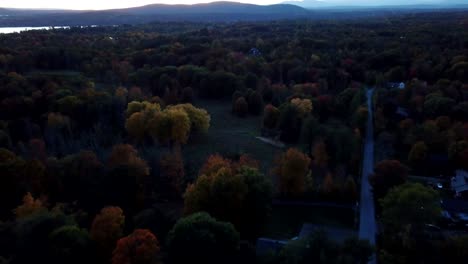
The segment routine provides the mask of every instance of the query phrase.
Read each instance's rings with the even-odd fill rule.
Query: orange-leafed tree
[[[34,198],[31,193],[28,192],[23,198],[23,204],[17,207],[14,211],[15,214],[17,219],[25,218],[26,217],[39,213],[47,211],[47,208],[43,205],[43,201]]]
[[[118,240],[117,245],[113,253],[112,260],[112,264],[151,264],[157,255],[160,251],[159,243],[156,237],[149,230],[145,229],[136,229],[133,233],[126,237],[122,238]]]
[[[202,167],[199,172],[199,175],[209,175],[217,172],[219,169],[224,168],[231,168],[232,164],[232,160],[226,159],[220,155],[218,154],[213,154],[215,155],[210,155],[207,160]]]
[[[240,156],[239,159],[234,165],[239,168],[246,167],[257,169],[257,170],[261,168],[260,167],[259,161],[256,160],[249,155],[245,154],[244,154]]]
[[[295,196],[300,195],[304,193],[306,188],[307,176],[309,172],[309,166],[311,161],[309,157],[303,153],[296,149],[290,148],[278,158],[277,162],[277,167],[274,168],[274,173],[278,176],[279,184],[279,191],[281,195],[288,196]]]
[[[245,117],[248,113],[248,104],[244,97],[239,97],[235,102],[233,107],[233,111],[237,116],[241,117]]]
[[[278,123],[279,117],[280,117],[280,113],[279,109],[270,104],[269,104],[264,107],[263,123],[263,127],[269,129],[275,129]]]
[[[100,253],[101,257],[106,258],[110,257],[111,252],[115,248],[116,242],[122,235],[125,221],[125,217],[121,208],[117,207],[104,207],[100,212],[94,219],[90,231],[90,236],[95,242],[97,246]]]
[[[182,193],[185,172],[184,171],[184,164],[182,155],[180,149],[176,148],[173,152],[163,155],[160,160],[160,167],[161,177],[166,184],[170,187],[170,192],[176,194],[179,198]]]
[[[114,146],[108,160],[108,164],[111,168],[115,168],[121,166],[129,166],[133,167],[138,168],[142,175],[149,175],[149,168],[145,160],[141,159],[138,155],[138,151],[131,145],[127,144],[120,144]]]
[[[376,165],[374,169],[374,174],[370,176],[369,180],[373,188],[373,192],[377,200],[378,199],[383,198],[391,188],[395,187],[404,183],[408,176],[408,168],[401,163],[397,160],[383,160]]]
[[[327,173],[327,174],[324,179],[322,185],[322,191],[325,196],[331,196],[335,193],[336,189],[336,186],[333,177],[331,173]]]
[[[327,147],[325,143],[323,141],[319,141],[314,145],[312,153],[314,158],[314,161],[315,165],[323,168],[327,167],[329,158],[327,151]]]

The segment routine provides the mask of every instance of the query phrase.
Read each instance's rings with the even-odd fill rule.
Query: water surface
[[[51,27],[47,26],[44,26],[40,27],[0,27],[0,34],[18,33],[23,31],[36,30],[41,30],[58,29],[68,29],[71,27],[67,26],[59,26]]]

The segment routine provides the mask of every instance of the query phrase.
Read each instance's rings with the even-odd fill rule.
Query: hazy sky
[[[102,9],[119,8],[139,6],[155,3],[178,4],[188,4],[212,2],[215,0],[0,0],[0,7],[31,8],[44,8],[67,9]],[[461,0],[321,0],[330,4],[343,4],[347,5],[360,4],[368,5],[389,4],[396,4],[430,2],[434,3],[448,1],[463,1]],[[267,4],[273,4],[283,2],[286,0],[230,0],[232,1],[258,4],[262,5]],[[289,0],[293,2],[297,0]]]
[[[0,0],[0,7],[30,8],[53,8],[76,9],[100,9],[119,8],[139,6],[155,3],[178,4],[187,4],[214,2],[214,0]],[[235,2],[242,2],[260,4],[269,4],[282,2],[283,1],[267,0],[241,0]]]

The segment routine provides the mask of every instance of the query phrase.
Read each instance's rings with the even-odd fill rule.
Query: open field
[[[260,136],[261,117],[249,116],[245,118],[239,118],[231,113],[231,101],[220,101],[200,100],[194,103],[198,107],[206,109],[211,114],[211,125],[207,134],[203,135],[193,135],[189,142],[184,148],[184,154],[186,158],[186,162],[189,166],[191,171],[197,171],[209,155],[217,153],[227,156],[233,156],[241,154],[248,154],[255,159],[260,161],[262,171],[267,174],[271,170],[275,156],[283,150],[261,141],[254,137]]]

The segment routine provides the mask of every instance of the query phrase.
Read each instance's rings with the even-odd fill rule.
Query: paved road
[[[361,187],[360,210],[360,215],[359,238],[369,240],[372,245],[375,245],[376,235],[376,229],[375,212],[371,187],[369,181],[369,175],[372,173],[374,165],[374,149],[373,126],[373,116],[372,101],[373,89],[369,89],[367,93],[368,113],[369,111],[368,117],[367,128],[365,141],[363,163],[362,168]],[[368,263],[371,264],[376,263],[375,257]]]

